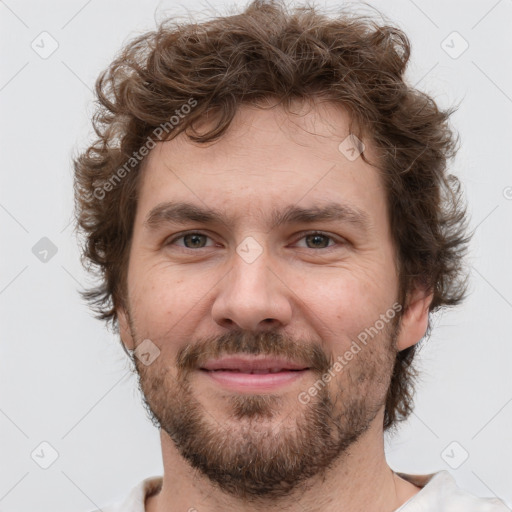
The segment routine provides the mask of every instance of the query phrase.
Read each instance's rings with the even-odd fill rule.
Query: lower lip
[[[224,387],[236,391],[270,391],[280,387],[295,382],[301,378],[309,371],[308,369],[295,371],[283,371],[275,373],[257,374],[251,374],[232,371],[215,371],[201,370],[202,373]]]

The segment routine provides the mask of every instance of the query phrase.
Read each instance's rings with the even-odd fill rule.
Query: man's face
[[[320,475],[371,427],[381,431],[384,405],[397,348],[407,334],[400,331],[396,308],[398,285],[384,189],[377,171],[341,144],[348,135],[348,116],[330,104],[320,104],[294,117],[279,108],[268,110],[242,107],[227,133],[216,144],[193,144],[182,135],[159,145],[148,155],[142,177],[128,270],[128,308],[119,311],[122,341],[131,349],[148,339],[161,351],[151,365],[135,359],[146,404],[183,457],[225,491],[239,497],[283,497],[308,478]],[[338,203],[347,215],[308,222],[305,217],[275,219],[290,209],[318,209]],[[222,220],[190,219],[176,217],[164,203],[189,203],[199,209],[219,210]]]

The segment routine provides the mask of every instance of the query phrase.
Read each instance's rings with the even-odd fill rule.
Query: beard
[[[191,467],[197,470],[222,491],[245,502],[261,503],[286,498],[299,490],[304,491],[349,453],[349,448],[366,432],[385,403],[396,356],[395,344],[399,328],[397,316],[338,372],[333,371],[334,355],[325,353],[321,343],[310,340],[296,340],[275,331],[253,333],[245,331],[231,331],[220,336],[212,336],[184,346],[176,355],[174,374],[160,355],[149,367],[133,357],[145,408],[151,421],[171,438],[179,453]],[[314,380],[309,375],[307,387],[300,389],[297,393],[306,391],[316,384],[317,393],[310,393],[308,404],[289,394],[249,394],[221,393],[229,414],[219,417],[219,411],[209,411],[194,391],[191,380],[205,361],[228,354],[243,354],[281,356],[302,363],[311,370]],[[136,334],[132,318],[128,315],[133,340],[143,341]],[[328,385],[320,380],[329,371],[333,375]],[[283,410],[290,410],[286,416]]]

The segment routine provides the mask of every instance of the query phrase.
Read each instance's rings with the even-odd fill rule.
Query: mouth
[[[238,357],[225,357],[209,361],[201,367],[200,371],[212,380],[223,387],[236,391],[270,391],[276,388],[297,381],[311,369],[305,365],[282,358],[237,356]]]

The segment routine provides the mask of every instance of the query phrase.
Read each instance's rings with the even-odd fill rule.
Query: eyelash
[[[306,232],[300,233],[300,238],[296,239],[298,241],[308,236],[312,236],[316,235],[324,237],[329,239],[335,242],[335,245],[324,247],[326,248],[318,248],[318,249],[303,247],[302,249],[317,251],[321,250],[326,251],[336,248],[336,244],[338,245],[342,245],[347,242],[345,242],[341,239],[339,239],[327,233],[320,231],[310,231]],[[172,245],[178,240],[182,239],[186,236],[191,235],[197,235],[204,236],[211,239],[210,235],[197,231],[188,231],[181,234],[164,243],[165,246]],[[197,251],[201,249],[207,249],[210,247],[201,247],[197,249],[190,248],[183,246],[179,246],[181,250],[190,251]]]

